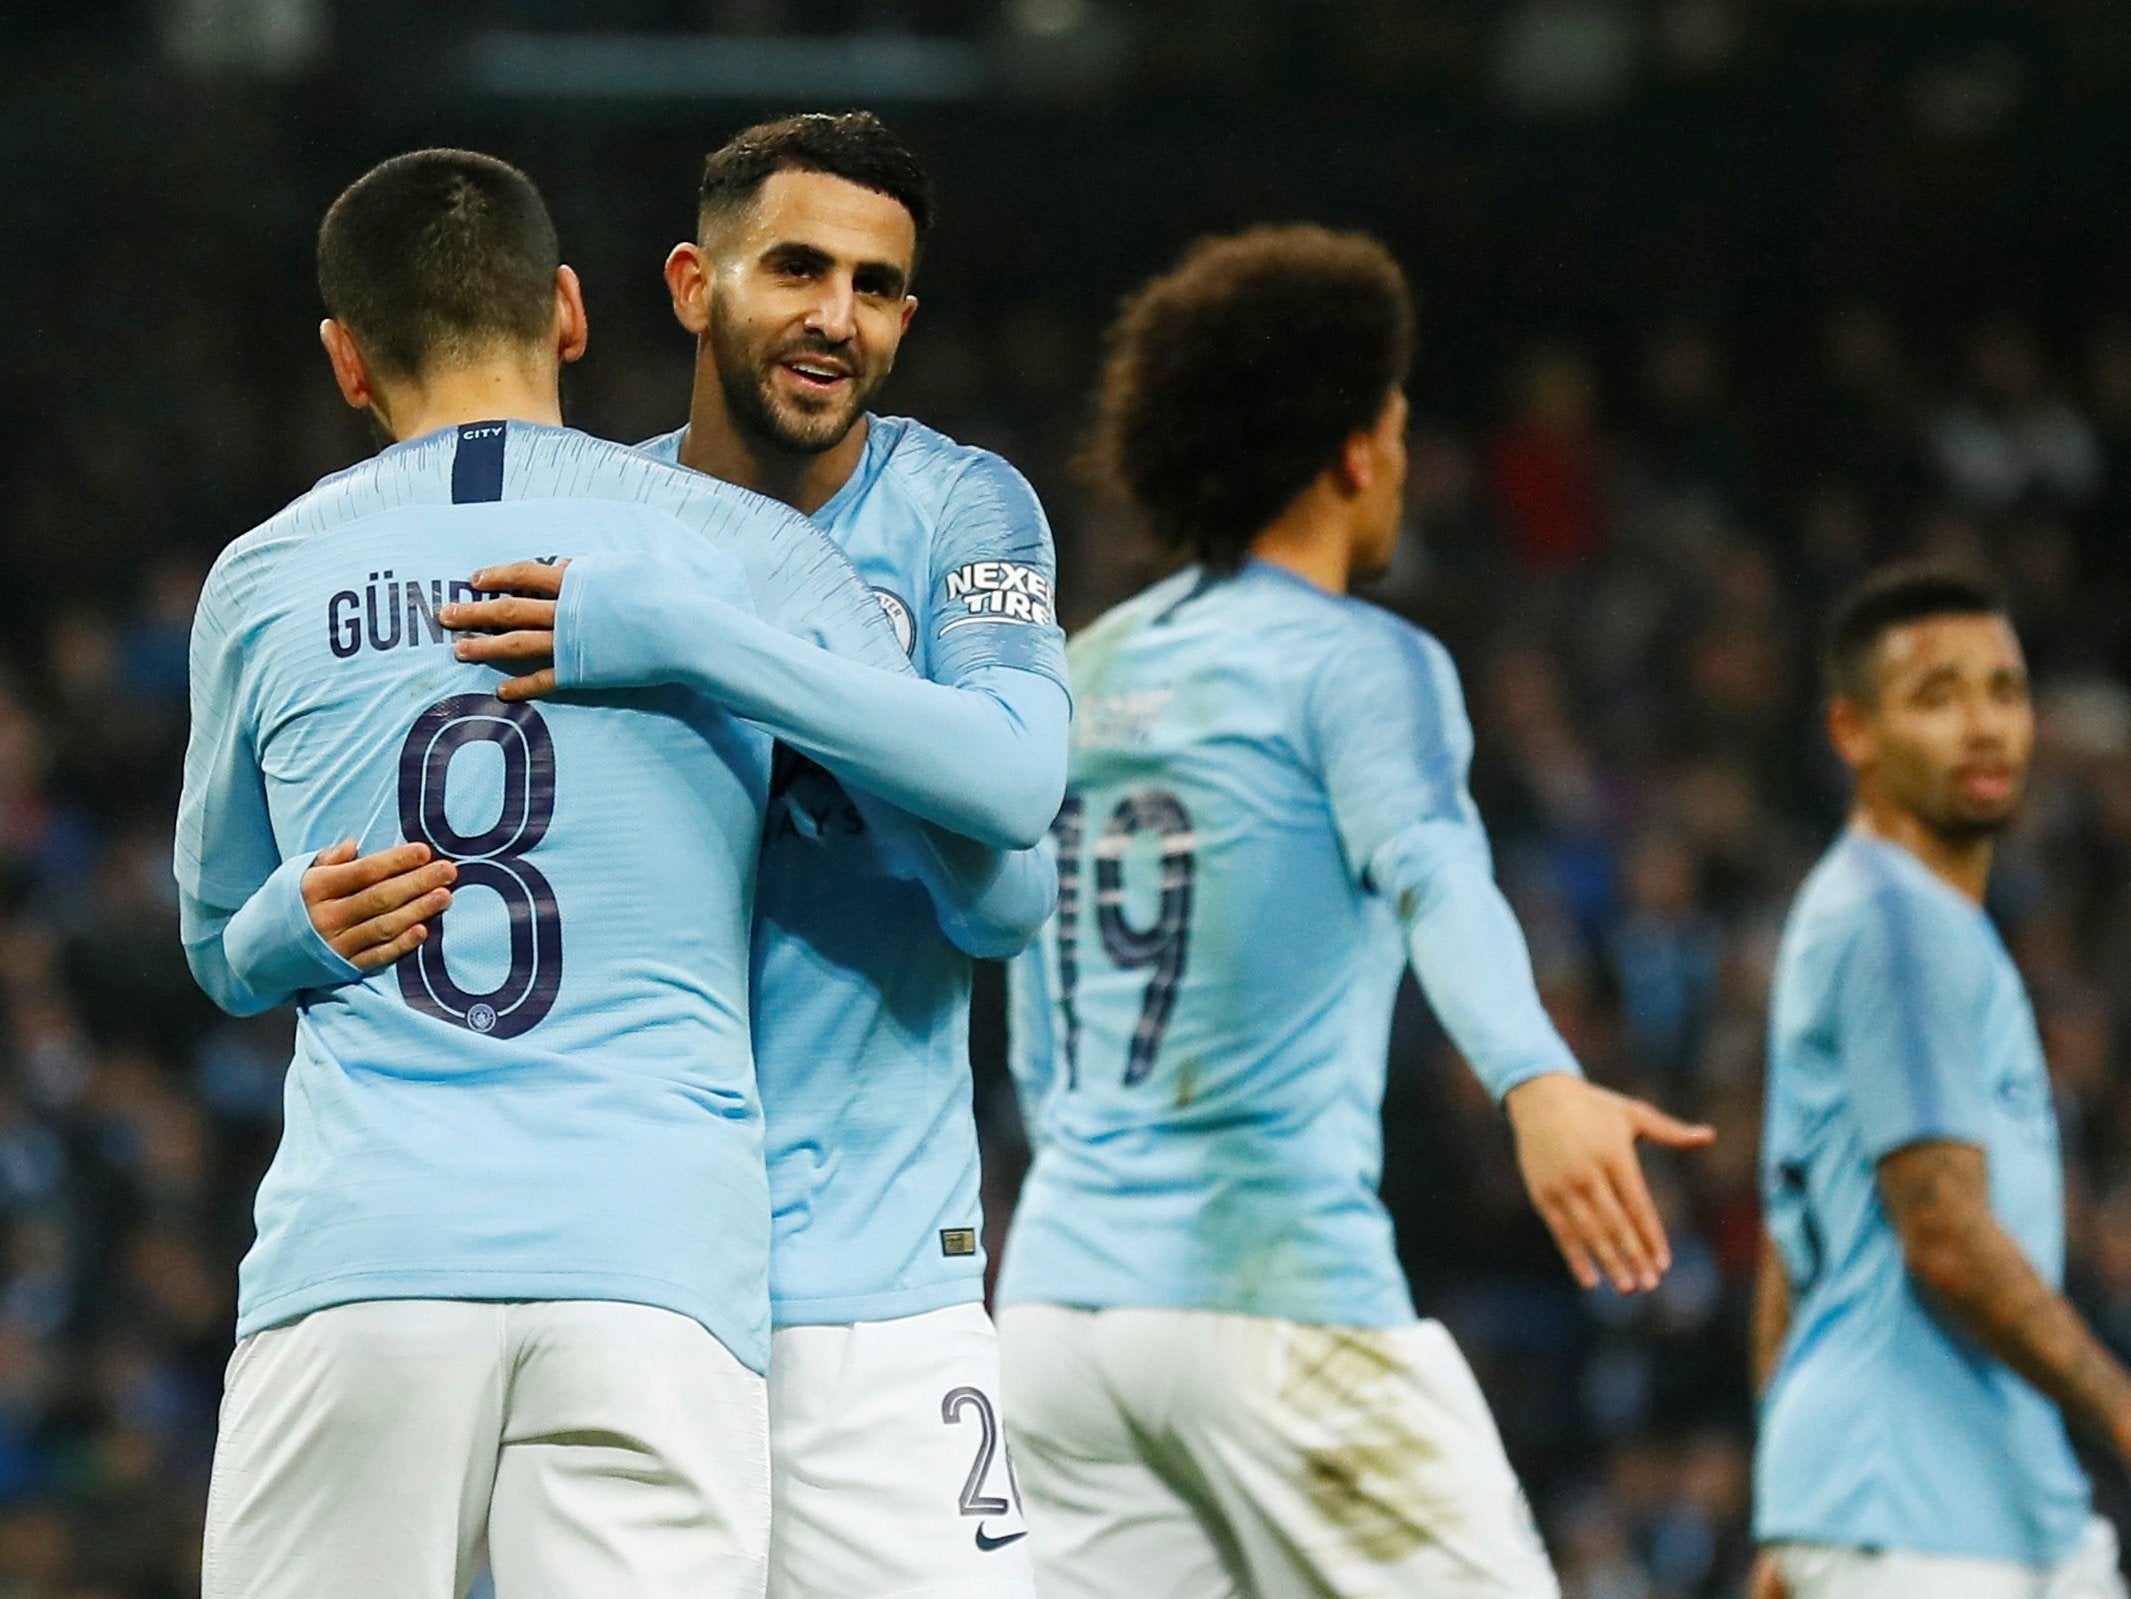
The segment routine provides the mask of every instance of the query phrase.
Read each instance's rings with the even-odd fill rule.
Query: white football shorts
[[[2118,1569],[2118,1542],[2111,1524],[2097,1517],[2090,1521],[2081,1547],[2054,1570],[2041,1570],[2014,1563],[1832,1545],[1792,1543],[1774,1546],[1776,1562],[1794,1599],[2016,1599],[2125,1599],[2126,1587]]]
[[[508,1303],[413,1300],[361,1302],[330,1308],[243,1339],[229,1362],[209,1496],[203,1566],[202,1599],[459,1599],[471,1581],[485,1537],[500,1595],[564,1599],[761,1599],[767,1580],[770,1497],[765,1383],[695,1320],[661,1309],[605,1301]]]
[[[1481,1392],[1449,1334],[1433,1321],[1389,1329],[1339,1328],[1204,1311],[1009,1305],[1000,1314],[1009,1435],[1028,1504],[1041,1599],[1559,1599],[1556,1579]]]
[[[998,1337],[982,1305],[971,1303],[887,1321],[780,1328],[774,1335],[769,1386],[773,1470],[770,1599],[1034,1599],[1028,1532],[1001,1428]]]

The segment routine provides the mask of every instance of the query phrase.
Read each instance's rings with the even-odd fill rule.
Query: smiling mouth
[[[828,396],[851,381],[852,374],[845,368],[829,362],[803,358],[779,362],[780,366],[803,392]]]

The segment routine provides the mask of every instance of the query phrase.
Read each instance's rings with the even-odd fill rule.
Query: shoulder
[[[1462,690],[1454,661],[1440,641],[1419,626],[1371,602],[1349,596],[1326,594],[1298,584],[1305,592],[1291,605],[1298,658],[1307,670],[1306,691],[1313,696],[1377,704],[1387,713],[1395,706],[1422,705],[1438,716],[1451,707],[1462,708]]]
[[[881,475],[937,520],[952,513],[991,512],[1007,519],[1043,521],[1040,502],[1023,474],[996,451],[963,443],[910,417],[876,417],[871,424],[882,433],[885,457]]]
[[[1191,596],[1202,580],[1197,568],[1191,568],[1163,579],[1115,605],[1075,632],[1067,645],[1068,660],[1077,664],[1105,658],[1134,635],[1173,612],[1180,603]]]
[[[678,465],[681,447],[688,430],[685,424],[683,426],[641,441],[630,447],[636,452],[668,465]]]
[[[598,500],[643,507],[694,532],[762,531],[783,534],[812,527],[796,511],[766,496],[682,466],[646,447],[623,445],[567,429],[539,429],[519,462],[525,492],[544,492],[558,497]]]
[[[212,565],[201,594],[202,618],[232,624],[260,587],[292,554],[322,535],[410,505],[447,502],[449,494],[444,482],[450,434],[401,444],[325,477],[274,515],[231,542]]]
[[[1839,840],[1809,875],[1795,905],[1785,941],[1793,961],[1811,961],[1832,975],[1851,970],[1939,987],[1960,987],[1984,981],[1993,967],[1992,945],[1982,913],[1899,847],[1852,833]]]

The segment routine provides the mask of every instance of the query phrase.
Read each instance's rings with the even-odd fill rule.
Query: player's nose
[[[833,342],[840,343],[850,340],[856,333],[856,295],[847,281],[831,280],[811,308],[807,321],[808,329]]]

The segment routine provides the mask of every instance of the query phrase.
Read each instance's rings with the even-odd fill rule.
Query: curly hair
[[[1383,244],[1364,234],[1294,224],[1199,240],[1172,269],[1131,295],[1111,330],[1085,466],[1093,478],[1139,511],[1162,546],[1222,573],[1239,567],[1253,539],[1337,458],[1346,440],[1376,425],[1410,365],[1414,311],[1405,275]]]

